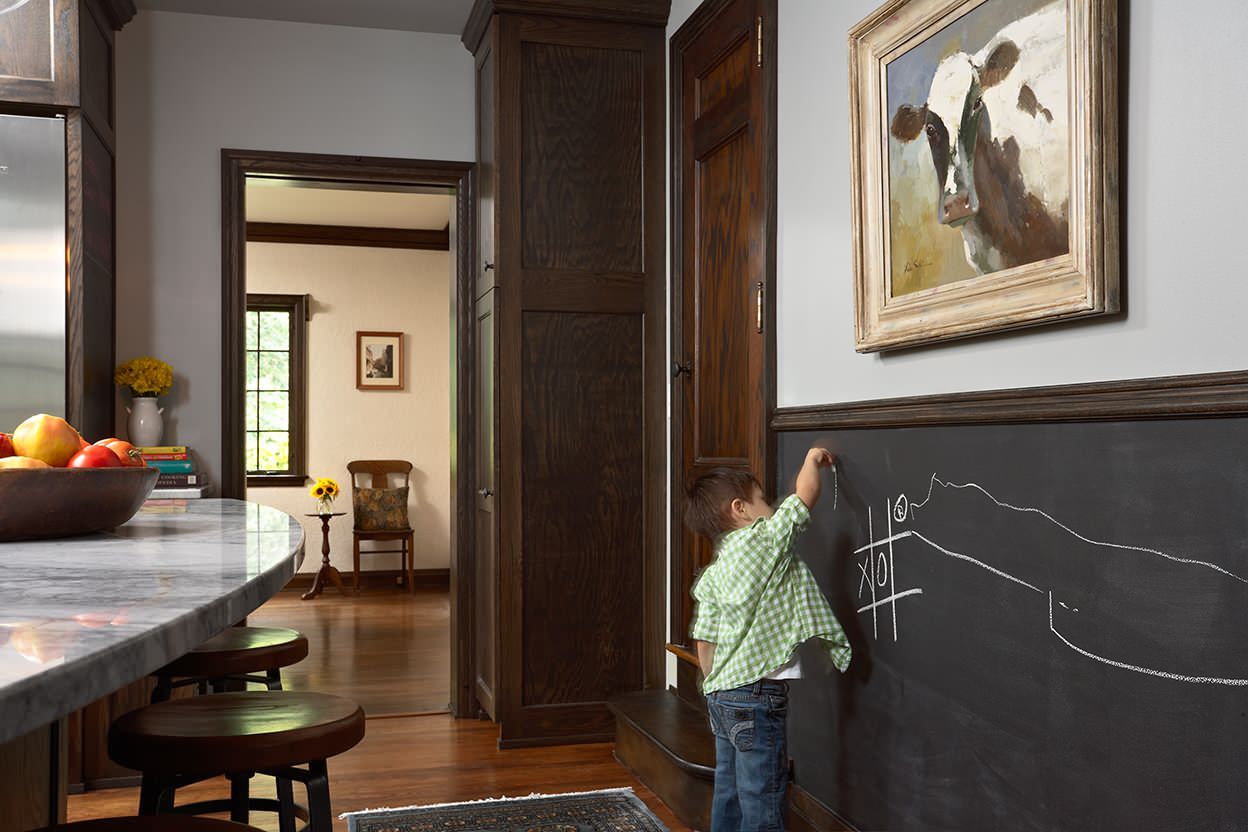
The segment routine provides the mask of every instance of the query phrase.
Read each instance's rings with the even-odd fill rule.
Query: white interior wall
[[[475,157],[473,59],[455,36],[143,11],[117,37],[117,360],[151,353],[175,366],[176,389],[165,399],[166,439],[191,446],[214,483],[220,479],[221,370],[220,155],[222,148],[235,148],[470,161]]]
[[[846,31],[878,6],[878,0],[780,0],[778,84],[778,400],[787,406],[969,390],[1007,388],[1237,369],[1244,366],[1248,348],[1236,334],[1248,291],[1237,264],[1240,211],[1246,179],[1238,140],[1248,129],[1248,110],[1227,104],[1245,100],[1238,46],[1248,37],[1248,8],[1234,0],[1209,0],[1197,10],[1183,3],[1129,3],[1120,39],[1126,74],[1122,151],[1126,160],[1122,191],[1126,313],[1115,318],[1054,326],[884,355],[860,355],[854,352]],[[1202,127],[1192,119],[1200,113],[1218,115]]]
[[[450,256],[447,252],[250,242],[247,247],[249,293],[310,294],[313,319],[307,324],[308,476],[334,478],[343,490],[334,507],[348,514],[331,522],[331,561],[343,571],[352,569],[351,498],[347,462],[353,459],[406,459],[414,464],[409,497],[409,519],[416,533],[413,545],[415,569],[447,569],[450,564]],[[405,390],[356,390],[355,335],[356,331],[402,331],[405,336]],[[320,520],[303,516],[313,510],[314,501],[304,486],[248,488],[247,498],[285,511],[303,521],[309,544],[302,571],[319,569]],[[362,570],[400,569],[401,556],[386,554],[362,558]],[[380,545],[365,542],[361,548],[395,549],[393,541]]]

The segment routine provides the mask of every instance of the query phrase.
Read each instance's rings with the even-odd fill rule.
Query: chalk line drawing
[[[909,539],[921,541],[934,550],[949,557],[971,563],[993,574],[1038,593],[1048,593],[1049,631],[1066,646],[1080,655],[1116,668],[1190,684],[1248,686],[1248,679],[1190,675],[1136,665],[1099,655],[1077,645],[1059,631],[1055,625],[1052,590],[1045,590],[967,554],[949,550],[912,528],[893,533],[892,522],[895,518],[898,523],[915,520],[918,511],[932,500],[937,484],[943,488],[977,490],[997,506],[1015,512],[1039,515],[1074,538],[1093,546],[1153,555],[1179,564],[1208,569],[1245,584],[1247,579],[1215,563],[1174,555],[1154,548],[1097,540],[1080,533],[1039,508],[1014,505],[998,499],[982,486],[974,482],[956,483],[941,480],[935,472],[931,477],[927,494],[923,500],[916,502],[908,501],[905,494],[900,494],[895,501],[886,501],[889,522],[886,537],[876,541],[869,507],[869,542],[854,551],[854,556],[867,552],[867,560],[857,565],[863,576],[859,586],[859,599],[865,583],[871,590],[871,602],[857,609],[860,614],[870,610],[873,618],[873,631],[877,640],[876,609],[887,604],[892,606],[894,637],[897,641],[896,600],[923,595],[922,588],[909,589],[899,593],[895,591],[895,565],[893,561],[894,542]],[[888,546],[888,575],[892,584],[888,598],[877,598],[871,575],[876,549]],[[1080,611],[1059,600],[1058,605],[1074,614]]]
[[[1049,630],[1067,646],[1076,652],[1084,656],[1111,666],[1140,673],[1183,682],[1195,684],[1238,686],[1248,686],[1248,679],[1238,678],[1224,678],[1186,675],[1134,665],[1095,654],[1074,644],[1059,632],[1054,625],[1052,592],[1049,591]]]
[[[981,486],[973,482],[957,483],[942,481],[934,472],[929,483],[929,491],[924,501],[911,504],[911,517],[913,518],[915,510],[923,507],[931,499],[935,485],[949,488],[977,490],[999,507],[1021,513],[1037,514],[1077,539],[1092,545],[1121,550],[1134,551],[1158,556],[1174,562],[1205,567],[1213,570],[1248,585],[1247,579],[1213,563],[1196,559],[1179,557],[1153,548],[1097,540],[1083,535],[1038,508],[1016,506],[998,499]]]

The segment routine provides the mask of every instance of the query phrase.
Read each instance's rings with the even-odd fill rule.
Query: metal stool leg
[[[173,809],[176,785],[150,773],[143,773],[140,793],[139,816],[151,816],[169,812]]]
[[[308,802],[309,819],[307,828],[308,832],[332,832],[332,818],[326,760],[316,760],[309,764],[309,777],[306,783]]]
[[[150,702],[153,704],[160,702],[166,701],[171,697],[172,689],[172,677],[162,675],[158,677],[157,684],[153,691]]]
[[[276,780],[276,784],[279,807],[279,832],[295,832],[296,823],[295,807],[293,793],[293,785],[290,779],[278,776]]]
[[[228,775],[231,784],[230,797],[230,809],[231,821],[245,824],[249,823],[250,808],[249,803],[249,780],[251,776],[248,772]]]

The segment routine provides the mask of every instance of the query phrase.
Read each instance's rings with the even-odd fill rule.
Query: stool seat
[[[306,637],[293,629],[265,627],[230,627],[159,670],[158,675],[168,677],[195,677],[218,678],[258,673],[295,664],[308,655],[308,643]]]
[[[211,776],[232,772],[260,770],[325,759],[354,747],[365,734],[365,714],[357,703],[344,698],[313,692],[274,691],[225,693],[162,702],[126,714],[113,723],[109,731],[108,754],[116,763],[142,771],[191,776]]]
[[[74,822],[48,827],[37,832],[262,832],[255,827],[239,823],[209,818],[172,815],[106,818]]]

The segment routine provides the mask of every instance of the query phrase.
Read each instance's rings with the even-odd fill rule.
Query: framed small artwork
[[[404,335],[400,332],[386,332],[356,331],[356,385],[358,390],[404,390]]]
[[[849,36],[856,347],[860,353],[884,350],[1118,311],[1118,197],[1117,0],[891,0],[852,29]]]

